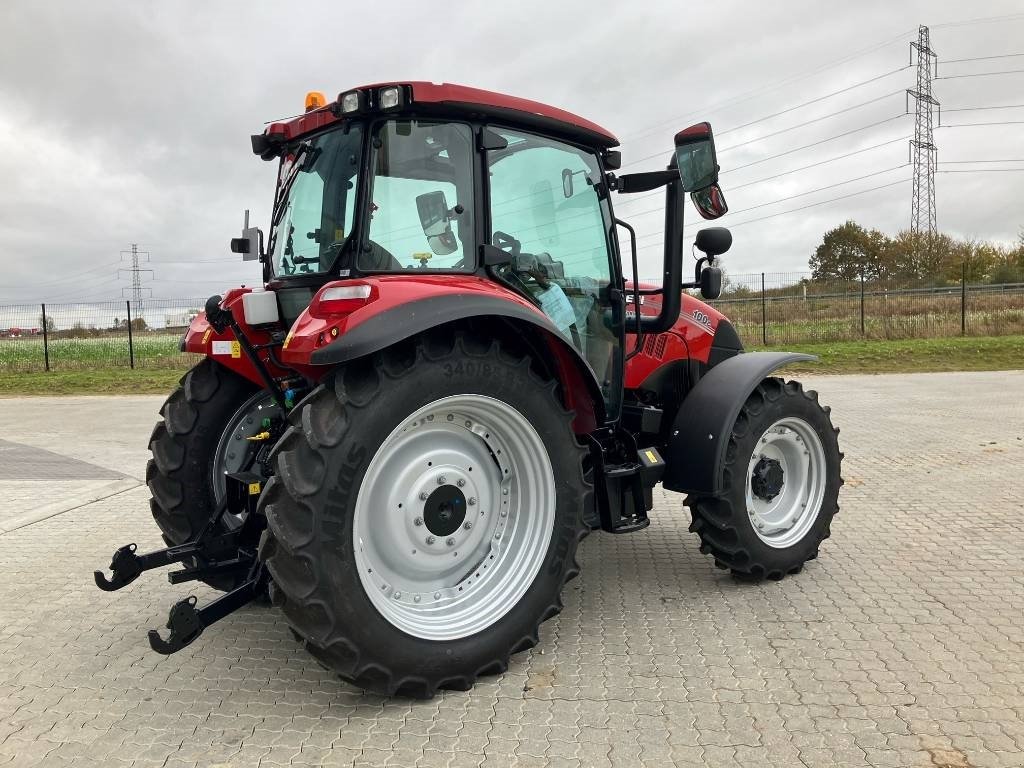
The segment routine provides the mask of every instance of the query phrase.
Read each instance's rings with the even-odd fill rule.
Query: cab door
[[[621,408],[623,362],[624,308],[611,214],[603,189],[603,177],[597,156],[573,145],[519,131],[491,128],[507,142],[506,148],[488,150],[490,243],[518,251],[518,275],[529,292],[567,340],[575,346],[590,365],[601,387],[609,418],[617,419]]]

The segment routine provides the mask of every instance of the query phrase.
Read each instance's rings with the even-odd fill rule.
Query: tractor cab
[[[259,257],[283,322],[290,327],[327,287],[327,296],[369,291],[367,286],[426,285],[420,278],[444,276],[450,282],[467,281],[496,295],[510,295],[533,306],[582,359],[600,391],[607,415],[614,418],[620,411],[626,332],[665,331],[678,319],[681,282],[682,191],[699,192],[709,198],[700,209],[712,218],[723,213],[710,125],[700,124],[678,135],[674,160],[667,171],[615,177],[619,162],[616,139],[609,131],[576,115],[541,104],[461,86],[412,82],[362,88],[346,92],[330,105],[317,93],[306,99],[311,110],[290,122],[273,124],[252,142],[256,154],[279,163],[277,190],[266,245],[253,229],[234,243],[248,258]],[[667,185],[673,236],[666,241],[665,300],[661,318],[635,314],[627,327],[626,294],[610,193],[652,189]]]

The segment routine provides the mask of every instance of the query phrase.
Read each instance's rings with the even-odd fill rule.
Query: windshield
[[[362,135],[359,124],[349,124],[347,131],[334,130],[297,145],[282,160],[269,244],[270,259],[275,274],[282,276],[320,273],[330,269],[351,233],[354,216]]]

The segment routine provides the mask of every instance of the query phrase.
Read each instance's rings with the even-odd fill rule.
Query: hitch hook
[[[141,561],[135,554],[137,546],[134,542],[117,549],[112,558],[110,568],[112,572],[112,578],[108,580],[102,571],[94,571],[95,584],[102,590],[110,592],[118,590],[134,581],[144,571]]]
[[[148,639],[152,649],[156,652],[163,655],[170,655],[190,644],[202,633],[204,627],[200,614],[195,608],[197,601],[196,597],[190,596],[172,606],[166,626],[170,631],[167,640],[163,639],[157,630],[148,630]]]

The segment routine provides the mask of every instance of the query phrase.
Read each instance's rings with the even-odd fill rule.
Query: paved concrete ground
[[[700,555],[679,496],[659,494],[651,528],[632,537],[592,536],[583,543],[583,575],[568,587],[564,614],[544,625],[541,647],[517,657],[509,672],[464,693],[448,692],[429,702],[392,701],[363,693],[329,677],[296,646],[275,610],[254,606],[217,625],[192,646],[169,658],[150,652],[144,630],[161,624],[171,602],[189,593],[187,585],[171,587],[154,573],[116,595],[96,591],[90,575],[121,542],[158,545],[142,486],[85,504],[98,490],[60,496],[69,511],[0,533],[0,764],[128,766],[259,765],[471,765],[947,766],[1024,766],[1024,372],[823,378],[814,383],[832,406],[847,456],[842,508],[820,558],[797,577],[766,585],[739,584]],[[160,398],[0,400],[1,447],[28,446],[76,458],[134,485],[144,472],[145,442]],[[82,481],[77,463],[71,480],[0,476],[0,520]]]

